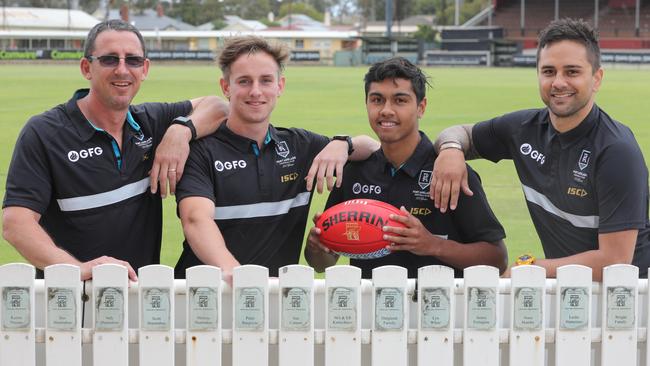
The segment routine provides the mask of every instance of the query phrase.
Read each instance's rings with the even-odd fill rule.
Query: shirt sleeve
[[[193,141],[190,145],[190,152],[184,170],[182,177],[177,185],[175,195],[178,202],[187,197],[196,196],[208,198],[214,202],[216,201],[215,192],[215,185],[212,174],[212,160],[205,147],[206,140]]]
[[[641,152],[636,142],[632,143],[628,141],[620,141],[607,147],[598,158],[596,169],[596,188],[598,200],[599,218],[599,232],[604,233],[644,228],[647,222],[648,192],[648,171]]]
[[[325,146],[330,142],[329,138],[323,135],[317,134],[306,130],[298,129],[302,135],[306,138],[309,148],[308,154],[309,158],[309,161],[312,161]]]
[[[44,213],[50,204],[52,197],[52,180],[51,167],[48,160],[48,155],[44,143],[39,136],[34,122],[30,120],[19,134],[7,175],[6,192],[3,204],[3,208],[11,206],[19,206],[28,208],[40,214]]]
[[[470,189],[474,192],[473,196],[460,195],[458,206],[456,210],[452,211],[452,219],[459,231],[462,241],[467,243],[481,241],[493,243],[505,238],[505,233],[503,228],[497,219],[488,203],[486,195],[482,187],[479,175],[472,169],[468,165],[468,182]]]
[[[513,137],[517,134],[519,129],[524,122],[531,119],[534,114],[532,110],[525,110],[511,113],[475,124],[472,129],[472,140],[476,150],[482,158],[495,162],[505,159],[512,159],[511,149],[514,143]]]
[[[135,107],[136,113],[146,113],[146,118],[151,122],[151,126],[154,137],[155,147],[161,141],[168,127],[171,126],[172,122],[176,117],[189,115],[192,111],[192,105],[190,100],[173,103],[146,103]]]

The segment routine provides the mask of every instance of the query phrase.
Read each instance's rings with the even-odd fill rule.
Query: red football
[[[315,225],[321,230],[320,239],[321,243],[339,254],[356,259],[368,259],[379,258],[391,253],[385,247],[391,243],[383,239],[383,226],[390,226],[405,227],[402,223],[389,219],[390,214],[404,215],[399,209],[389,204],[380,201],[368,199],[353,199],[333,206],[324,211]]]

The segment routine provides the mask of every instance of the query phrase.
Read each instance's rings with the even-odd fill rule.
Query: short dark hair
[[[569,18],[564,18],[550,23],[547,27],[540,32],[538,39],[537,57],[538,63],[540,53],[543,48],[556,42],[567,40],[575,41],[584,45],[587,51],[587,56],[594,73],[600,68],[600,51],[598,35],[591,25],[581,19],[578,20]]]
[[[231,65],[243,54],[251,55],[260,52],[266,53],[274,59],[278,66],[280,72],[284,71],[284,66],[289,56],[288,48],[284,45],[276,42],[272,43],[263,38],[256,36],[242,36],[240,37],[232,37],[226,41],[218,59],[219,66],[222,71],[224,78],[228,79]]]
[[[364,78],[365,86],[365,96],[367,101],[370,84],[374,82],[380,82],[386,79],[405,79],[410,81],[418,103],[424,99],[426,93],[426,89],[430,84],[427,77],[422,70],[405,58],[401,57],[393,57],[374,63],[369,69]]]
[[[142,48],[143,54],[146,58],[146,52],[145,43],[143,37],[137,28],[128,23],[118,19],[113,19],[111,20],[103,21],[95,25],[89,32],[84,44],[84,57],[89,57],[94,50],[96,39],[100,33],[111,30],[116,31],[126,31],[135,34],[138,38]]]

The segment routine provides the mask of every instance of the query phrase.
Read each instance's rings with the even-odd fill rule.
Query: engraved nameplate
[[[218,307],[217,288],[211,287],[189,287],[189,315],[188,313],[189,322],[188,329],[195,331],[212,331],[218,329],[218,315],[219,317]]]
[[[347,331],[356,331],[357,319],[356,289],[343,287],[328,288],[328,326],[330,330]]]
[[[450,305],[449,288],[422,288],[420,294],[422,303],[421,312],[421,329],[435,329],[444,330],[449,329],[450,323]]]
[[[76,327],[77,299],[76,292],[74,288],[49,287],[47,290],[47,307],[48,329],[62,331],[74,331]]]

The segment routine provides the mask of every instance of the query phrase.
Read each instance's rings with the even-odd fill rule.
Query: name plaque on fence
[[[541,288],[522,287],[514,289],[514,328],[518,330],[540,330],[542,327],[542,299],[543,293]]]
[[[96,330],[105,331],[122,331],[124,324],[124,297],[122,289],[111,287],[99,287],[95,289],[96,307],[96,311],[95,326]]]
[[[235,312],[235,325],[238,330],[251,330],[255,331],[264,329],[264,294],[261,288],[255,287],[243,287],[236,289]]]
[[[282,329],[286,331],[304,331],[310,329],[310,288],[293,287],[291,288],[282,288]]]
[[[143,330],[154,331],[166,331],[170,329],[171,315],[171,307],[170,292],[168,288],[143,288],[142,291],[141,307],[142,311],[142,322],[141,327]]]
[[[217,330],[218,326],[218,315],[217,288],[211,287],[189,287],[189,300],[188,317],[189,321],[188,328],[193,331],[210,331]]]
[[[30,291],[28,287],[4,287],[2,294],[2,329],[6,331],[29,330],[31,320]]]
[[[334,288],[329,288],[328,299],[328,327],[330,330],[349,331],[356,331],[357,317],[356,290],[352,288],[340,287],[336,287]]]
[[[588,288],[584,287],[563,287],[560,291],[560,328],[565,329],[573,329],[575,330],[584,329],[588,326],[589,314],[590,311],[589,306]]]
[[[468,322],[467,326],[469,329],[486,330],[491,330],[495,328],[496,324],[496,293],[494,288],[472,287],[468,287],[467,308],[468,313],[467,316]]]
[[[449,329],[450,323],[450,301],[448,288],[421,288],[422,303],[423,301],[421,312],[421,329],[437,329],[444,330]]]
[[[47,288],[47,309],[48,329],[62,331],[74,331],[76,327],[77,299],[74,288],[52,287]]]
[[[621,330],[634,328],[635,314],[635,307],[634,288],[618,286],[616,287],[607,287],[607,312],[607,329]]]
[[[403,289],[387,287],[385,288],[375,288],[375,320],[376,330],[381,331],[391,331],[402,330],[404,322],[403,295]]]

